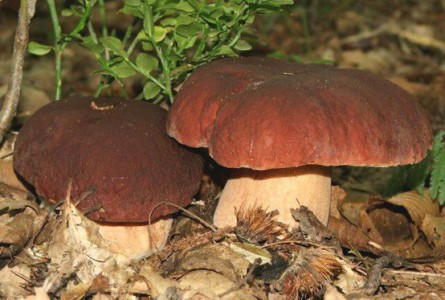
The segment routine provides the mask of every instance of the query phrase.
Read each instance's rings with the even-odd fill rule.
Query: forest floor
[[[334,236],[303,210],[294,213],[301,225],[300,231],[291,231],[274,222],[273,215],[254,210],[239,216],[247,227],[213,231],[208,226],[179,215],[173,229],[174,235],[166,249],[156,255],[129,263],[84,243],[94,230],[68,203],[63,214],[57,209],[37,205],[14,173],[12,166],[12,153],[16,131],[40,107],[50,102],[54,94],[54,61],[51,55],[39,57],[28,55],[25,63],[23,88],[19,110],[9,137],[0,150],[0,292],[0,298],[14,299],[28,296],[35,299],[130,299],[134,298],[147,299],[286,299],[303,298],[355,299],[445,299],[445,215],[437,202],[431,200],[427,192],[422,195],[410,192],[390,198],[380,197],[387,189],[395,168],[336,168],[333,172],[333,198],[337,204],[332,214],[342,222],[328,225]],[[255,47],[245,55],[269,55],[302,62],[328,61],[339,67],[364,69],[384,77],[408,91],[423,107],[431,123],[434,134],[445,129],[445,1],[357,1],[332,1],[310,1],[309,5],[296,6],[289,12],[259,17],[246,37]],[[64,51],[63,80],[63,96],[93,94],[100,79],[93,71],[98,66],[91,54],[80,47],[73,46]],[[6,92],[16,21],[16,8],[13,1],[0,2],[0,100]],[[224,178],[214,176],[216,166],[210,165],[197,202],[190,210],[206,221],[210,221]],[[36,16],[31,25],[31,40],[46,41],[51,38],[51,21],[45,4],[40,0]],[[272,231],[264,233],[263,244],[250,240],[246,232],[258,230],[258,222],[271,224]],[[130,97],[138,94],[142,87],[137,80],[126,85]],[[109,19],[110,26],[125,27],[127,20]],[[118,3],[108,2],[109,11],[117,10]],[[111,89],[110,96],[121,96],[119,88]],[[260,217],[252,222],[252,214]]]

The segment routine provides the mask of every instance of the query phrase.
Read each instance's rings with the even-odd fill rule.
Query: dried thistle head
[[[286,295],[287,299],[305,299],[313,297],[318,297],[322,295],[325,289],[325,283],[331,283],[334,278],[342,272],[342,268],[340,263],[337,259],[336,254],[323,248],[312,248],[308,249],[302,249],[294,261],[273,286],[277,290],[282,294]]]
[[[236,213],[237,225],[235,228],[235,232],[238,238],[243,241],[255,244],[260,244],[266,242],[270,243],[271,242],[276,241],[277,237],[283,237],[287,235],[287,229],[285,225],[275,220],[275,218],[278,214],[277,210],[266,212],[261,206],[252,206],[247,208],[242,205],[239,210],[237,208]]]

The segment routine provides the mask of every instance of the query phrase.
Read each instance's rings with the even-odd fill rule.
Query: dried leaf
[[[14,146],[17,135],[17,132],[9,131],[5,136],[5,138],[1,145],[0,150],[0,158],[4,159],[9,158],[11,161],[13,150],[14,152]],[[4,97],[4,93],[2,93],[3,90],[1,86],[0,89],[0,98]]]
[[[13,215],[6,224],[0,224],[0,258],[9,258],[21,251],[30,240],[34,238],[41,229],[46,220],[46,213],[42,211],[37,212],[30,208],[26,208],[23,212]]]
[[[24,192],[28,192],[26,188],[23,184],[18,178],[14,170],[13,166],[13,162],[12,160],[0,159],[0,182],[13,188]]]
[[[387,251],[410,260],[429,260],[443,257],[445,253],[445,245],[440,238],[445,232],[441,231],[444,227],[438,203],[432,201],[429,194],[426,190],[423,196],[415,192],[407,192],[399,194],[389,199],[384,199],[376,197],[371,197],[368,202],[361,212],[359,225],[361,229],[372,237],[381,235],[382,239],[381,243]]]
[[[10,196],[6,197],[0,197],[0,212],[6,213],[9,212],[19,210],[23,210],[27,207],[29,207],[36,211],[38,211],[38,207],[37,203],[34,202],[26,199],[27,198],[21,197],[13,197]]]
[[[253,295],[249,293],[243,288],[237,288],[237,283],[220,274],[206,270],[198,270],[189,273],[182,277],[180,281],[180,289],[184,291],[183,299],[194,299],[198,300],[209,299],[220,299],[229,300],[234,299],[256,300],[257,298]]]
[[[153,271],[151,267],[144,265],[136,275],[130,280],[131,282],[129,286],[123,291],[129,294],[146,295],[151,297],[155,299],[176,299],[173,297],[165,297],[171,293],[171,291],[176,289],[178,282],[167,278],[162,277],[159,273]]]
[[[45,288],[41,287],[37,287],[34,289],[35,295],[30,296],[26,297],[26,300],[50,300],[50,297],[49,297]]]
[[[0,269],[0,294],[3,299],[23,299],[31,293],[25,288],[29,286],[29,280],[31,277],[31,266],[27,264],[21,264],[14,266],[6,266]],[[39,299],[38,297],[33,299]]]
[[[376,241],[380,244],[384,243],[383,242],[383,238],[379,231],[376,227],[372,219],[371,218],[370,214],[368,214],[368,207],[369,203],[364,205],[363,205],[359,212],[357,226],[366,234],[372,239]]]
[[[230,280],[235,281],[245,275],[248,269],[249,263],[244,257],[228,247],[218,244],[208,244],[186,251],[183,255],[181,255],[176,269],[175,274],[183,274],[195,270],[210,270],[223,275]]]
[[[367,251],[376,254],[381,254],[383,249],[378,243],[368,236],[360,229],[355,225],[344,219],[339,219],[330,217],[328,223],[328,227],[336,236],[342,246],[350,249],[354,249],[362,251]]]
[[[89,290],[91,285],[91,283],[82,283],[67,288],[66,290],[62,292],[60,296],[62,300],[79,300],[84,299],[84,298]]]
[[[445,217],[438,217],[427,215],[423,221],[422,226],[422,230],[424,233],[430,246],[433,247],[432,251],[427,256],[438,259],[445,257]]]
[[[390,203],[379,197],[373,196],[368,200],[368,204],[364,206],[360,214],[360,218],[359,227],[367,234],[375,240],[387,248],[398,243],[402,240],[407,240],[413,235],[412,232],[414,228],[410,225],[412,224],[407,210],[400,206]],[[382,241],[375,239],[381,236]]]
[[[428,190],[425,190],[423,195],[418,194],[416,191],[412,191],[399,194],[388,199],[384,200],[395,205],[401,206],[405,208],[409,214],[411,218],[416,225],[420,227],[426,215],[436,216],[440,214],[440,210],[439,203],[436,201],[433,202],[431,198]]]
[[[339,243],[328,228],[322,224],[308,208],[302,205],[299,209],[291,209],[291,213],[294,219],[298,222],[299,226],[297,230],[294,230],[293,234],[298,236],[301,232],[307,241],[313,243],[319,244],[325,246],[331,246],[338,249],[340,251]]]
[[[341,219],[341,211],[342,206],[347,194],[346,194],[345,190],[338,186],[332,186],[331,190],[331,194],[330,201],[331,199],[330,206],[330,216],[339,219]]]
[[[114,299],[109,295],[100,293],[95,294],[92,298],[92,300],[110,300]]]
[[[267,250],[253,244],[245,243],[235,242],[230,244],[230,248],[236,252],[244,256],[244,258],[252,264],[258,259],[261,259],[260,265],[267,264],[271,263],[272,257],[272,256]]]

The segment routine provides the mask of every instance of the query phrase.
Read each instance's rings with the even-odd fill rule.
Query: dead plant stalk
[[[14,46],[12,62],[11,73],[6,94],[0,114],[0,142],[9,128],[13,119],[16,114],[20,93],[23,74],[23,69],[24,59],[29,38],[29,24],[35,12],[35,5],[37,0],[21,0],[18,22],[14,43]]]

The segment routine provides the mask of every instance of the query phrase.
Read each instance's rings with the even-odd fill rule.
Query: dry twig
[[[23,75],[23,69],[24,59],[26,52],[26,48],[29,37],[29,24],[35,12],[35,8],[36,0],[21,0],[17,29],[15,37],[12,64],[11,73],[8,85],[8,90],[6,94],[0,114],[0,141],[2,140],[6,132],[9,128],[13,118],[16,115],[17,107],[20,95],[21,84]]]

